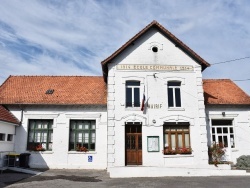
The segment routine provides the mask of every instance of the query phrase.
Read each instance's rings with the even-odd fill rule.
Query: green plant
[[[217,167],[217,164],[221,163],[222,158],[225,153],[225,149],[223,144],[221,143],[213,143],[209,148],[209,154],[210,154],[212,159],[212,163]]]
[[[240,156],[237,160],[236,167],[239,169],[246,169],[244,170],[249,169],[250,169],[250,155],[244,155]]]

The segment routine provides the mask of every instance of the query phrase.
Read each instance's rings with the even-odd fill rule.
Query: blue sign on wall
[[[93,160],[93,156],[88,156],[88,162],[92,162]]]

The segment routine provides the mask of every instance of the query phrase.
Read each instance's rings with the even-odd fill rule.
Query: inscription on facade
[[[151,109],[161,109],[162,108],[162,104],[147,104],[147,107]]]
[[[118,65],[116,66],[117,70],[129,70],[146,71],[194,71],[193,66],[189,65],[163,65],[143,64],[124,64],[122,65]]]

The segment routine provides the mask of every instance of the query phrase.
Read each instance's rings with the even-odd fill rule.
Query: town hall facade
[[[0,86],[0,103],[13,114],[20,122],[20,126],[17,126],[14,141],[14,152],[27,152],[31,153],[29,167],[40,168],[97,169],[107,169],[111,177],[183,176],[214,175],[244,175],[243,171],[230,171],[230,164],[219,167],[209,164],[208,147],[215,143],[222,143],[225,149],[223,160],[235,164],[238,157],[250,154],[250,97],[230,80],[226,79],[202,79],[202,72],[211,65],[207,62],[156,21],[153,21],[110,56],[101,63],[104,76],[11,76]]]

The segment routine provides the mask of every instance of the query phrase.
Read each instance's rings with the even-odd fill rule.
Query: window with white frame
[[[215,119],[211,121],[212,123],[212,139],[213,143],[223,144],[224,147],[228,147],[235,148],[234,134],[233,121],[231,120],[223,120]]]
[[[181,107],[181,82],[177,81],[169,81],[168,84],[168,106],[171,107]]]
[[[53,138],[53,120],[29,120],[28,131],[28,137],[27,150],[35,151],[39,151],[52,150]]]
[[[140,81],[126,81],[126,107],[140,107]]]
[[[94,151],[95,149],[96,143],[95,145],[96,139],[96,121],[94,120],[71,120],[70,123],[70,130],[69,149],[71,151],[82,151],[86,150],[90,151]],[[84,149],[81,148],[86,148]]]

